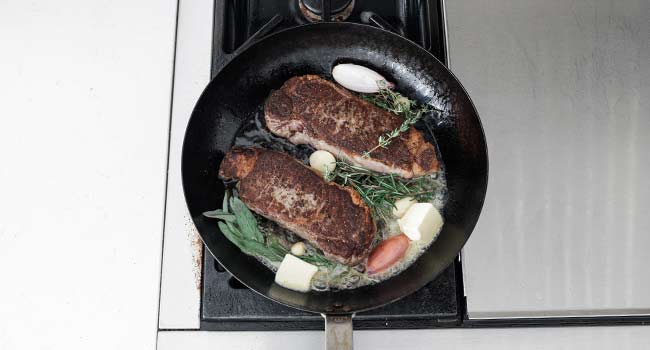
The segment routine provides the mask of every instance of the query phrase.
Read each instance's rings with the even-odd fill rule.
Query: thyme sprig
[[[369,157],[372,152],[380,148],[386,148],[393,140],[409,130],[409,128],[423,118],[423,116],[432,111],[442,111],[433,107],[425,105],[420,105],[416,102],[389,88],[384,86],[375,94],[367,95],[363,95],[362,98],[378,107],[402,117],[403,121],[399,127],[389,132],[385,133],[379,137],[377,145],[362,154],[365,157]]]
[[[342,161],[336,161],[336,168],[332,171],[327,171],[324,178],[328,181],[333,181],[345,186],[350,186],[356,190],[364,201],[373,211],[377,215],[383,218],[387,218],[390,214],[394,206],[394,202],[399,199],[406,197],[413,197],[419,202],[428,202],[432,200],[435,192],[437,189],[435,183],[430,178],[425,176],[412,179],[406,179],[390,174],[379,173]]]

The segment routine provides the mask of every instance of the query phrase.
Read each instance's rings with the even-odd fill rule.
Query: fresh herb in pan
[[[398,115],[401,115],[411,110],[412,107],[417,105],[416,102],[389,88],[385,86],[382,86],[377,93],[360,95],[363,99],[383,109]]]
[[[217,224],[224,235],[243,252],[249,255],[258,256],[262,257],[272,262],[280,262],[289,251],[289,249],[282,245],[277,237],[272,235],[265,236],[259,229],[257,220],[253,214],[239,198],[235,197],[231,197],[226,193],[223,200],[222,209],[204,212],[203,215],[207,217],[223,220]],[[321,254],[311,249],[306,255],[298,257],[303,260],[318,266],[333,266],[334,264],[328,260]]]
[[[247,207],[237,197],[230,198],[226,192],[223,203],[222,209],[205,212],[203,215],[210,218],[214,218],[222,220],[218,225],[223,234],[244,253],[251,255],[263,257],[272,262],[277,262],[281,261],[288,250],[276,241],[278,240],[265,239],[258,227],[256,219]]]
[[[331,268],[337,265],[333,262],[329,260],[323,255],[318,253],[311,252],[309,253],[298,257],[301,259],[307,262],[317,266],[322,266],[330,268]]]
[[[369,157],[371,153],[379,148],[386,148],[392,141],[403,133],[408,131],[411,126],[419,121],[427,113],[438,110],[429,106],[420,105],[415,101],[408,98],[386,87],[381,87],[378,93],[374,94],[362,95],[363,99],[385,110],[403,117],[403,123],[397,128],[380,136],[377,145],[364,153],[364,157]]]
[[[433,181],[428,177],[422,177],[411,179],[406,179],[390,174],[386,174],[374,172],[361,167],[352,165],[344,161],[337,161],[335,170],[324,174],[327,181],[333,181],[342,185],[353,187],[361,196],[365,203],[371,207],[376,215],[385,218],[389,215],[393,207],[393,203],[397,200],[408,196],[414,198],[419,202],[428,202],[432,200],[435,193],[438,189]]]

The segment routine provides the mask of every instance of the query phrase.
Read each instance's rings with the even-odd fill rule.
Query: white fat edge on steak
[[[413,176],[413,173],[404,170],[400,168],[391,167],[383,163],[372,158],[363,157],[363,155],[351,155],[337,147],[330,144],[322,140],[315,139],[303,133],[296,132],[287,137],[293,144],[307,144],[318,150],[324,150],[330,152],[337,158],[341,158],[351,163],[375,172],[386,173],[392,173],[398,176],[408,178]]]

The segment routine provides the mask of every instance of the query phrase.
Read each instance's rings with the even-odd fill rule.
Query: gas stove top
[[[212,77],[236,54],[251,41],[282,29],[322,20],[355,22],[378,26],[406,37],[426,49],[444,63],[446,59],[441,5],[439,0],[404,0],[384,1],[362,0],[310,0],[217,0],[215,4],[212,59]],[[205,254],[202,275],[201,330],[264,330],[323,329],[322,316],[296,310],[273,302],[248,289],[227,273],[209,254]],[[381,329],[451,327],[459,325],[461,318],[462,301],[459,295],[461,280],[457,261],[434,281],[410,296],[384,307],[355,315],[355,329]]]
[[[246,41],[262,29],[268,33],[320,20],[324,0],[215,0],[213,39],[212,70],[212,77],[220,70]],[[446,62],[446,55],[441,0],[330,0],[330,21],[342,21],[369,24],[379,26],[397,33],[413,41],[430,52],[442,62]]]

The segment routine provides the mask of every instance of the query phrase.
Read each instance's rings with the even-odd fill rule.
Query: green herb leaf
[[[246,239],[246,238],[241,232],[238,227],[235,226],[235,223],[227,221],[225,221],[226,226],[228,227],[230,231],[240,239]]]
[[[322,266],[330,268],[336,265],[337,264],[329,260],[323,255],[315,252],[312,252],[298,257],[304,261],[317,266]]]
[[[270,235],[267,238],[267,244],[268,248],[272,250],[275,254],[282,257],[283,258],[288,252],[289,254],[289,249],[285,248],[279,241],[279,240],[276,236]]]
[[[231,230],[224,222],[220,222],[219,221],[218,226],[225,237],[241,249],[241,238],[239,237],[233,232]]]
[[[224,196],[222,203],[222,210],[226,213],[230,212],[229,211],[228,207],[229,199],[229,192],[227,191],[225,191]]]
[[[233,222],[237,221],[235,215],[222,211],[224,210],[216,209],[218,210],[208,211],[203,213],[204,216],[210,218],[220,219],[226,221]]]
[[[266,242],[263,234],[259,229],[257,221],[255,217],[252,213],[239,198],[232,197],[227,193],[224,195],[223,208],[203,213],[207,217],[222,220],[217,225],[226,238],[238,247],[245,254],[262,257],[270,261],[275,262],[281,261],[288,251],[276,238],[269,237]]]
[[[325,175],[326,180],[350,186],[356,190],[364,201],[373,211],[378,216],[386,218],[390,213],[396,200],[406,197],[413,197],[418,201],[431,201],[436,190],[435,182],[430,178],[425,176],[413,179],[406,179],[398,177],[392,174],[386,174],[374,172],[348,163],[344,161],[337,161],[335,169]]]
[[[239,198],[233,197],[230,201],[230,205],[236,217],[237,225],[239,226],[240,230],[244,237],[248,239],[253,240],[259,242],[264,242],[264,238],[261,232],[258,227],[256,219],[252,213],[244,204]]]
[[[261,256],[271,261],[281,261],[285,255],[280,251],[270,249],[262,243],[245,239],[232,230],[233,227],[223,222],[219,222],[218,225],[221,231],[227,239],[237,246],[240,250],[246,254],[256,256]]]
[[[263,243],[258,242],[249,240],[243,240],[240,247],[246,254],[253,255],[262,256],[271,261],[281,261],[285,255],[281,255],[276,252],[268,247]]]
[[[224,208],[203,213],[207,217],[223,220],[218,223],[218,226],[225,237],[239,248],[245,254],[262,257],[270,261],[275,262],[282,261],[284,256],[291,251],[284,246],[276,236],[270,235],[265,237],[259,229],[257,221],[255,217],[252,213],[240,199],[236,197],[229,197],[227,193],[224,198]],[[334,268],[338,264],[329,260],[322,254],[314,249],[310,249],[305,255],[298,257],[302,260],[317,266],[321,266],[329,268]],[[229,212],[228,207],[229,205],[231,212]]]

